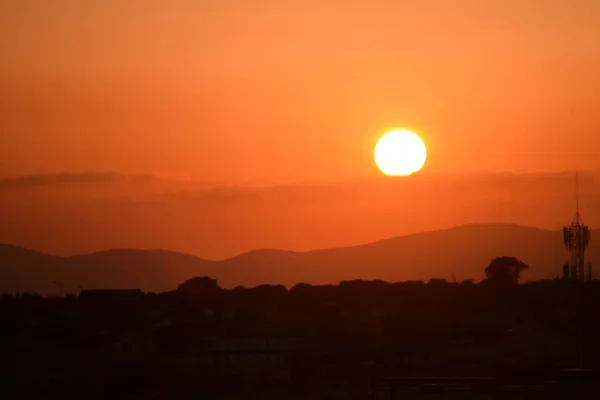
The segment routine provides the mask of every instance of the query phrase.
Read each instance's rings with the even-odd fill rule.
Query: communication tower
[[[563,270],[563,278],[582,281],[591,280],[592,276],[592,272],[591,263],[588,262],[587,275],[585,269],[585,252],[588,246],[590,239],[590,232],[589,227],[584,224],[579,211],[579,176],[577,171],[575,184],[576,188],[576,210],[575,217],[572,223],[568,226],[563,227],[563,241],[570,255],[569,259],[565,264]]]

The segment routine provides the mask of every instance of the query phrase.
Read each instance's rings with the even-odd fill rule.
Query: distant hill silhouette
[[[61,257],[46,254],[10,245],[4,245],[0,244],[0,292],[15,292],[19,293],[28,292],[35,292],[43,294],[56,292],[57,285],[52,282],[62,277],[64,261]]]
[[[189,278],[195,276],[200,272],[204,275],[214,275],[216,271],[216,263],[193,256],[172,251],[160,250],[111,249],[107,251],[70,257],[65,260],[65,278],[71,284],[76,284],[88,289],[95,288],[138,288],[146,291],[159,292],[173,289]]]
[[[173,251],[120,249],[62,258],[7,245],[0,245],[0,292],[37,292],[43,294],[56,294],[58,289],[56,280],[62,281],[66,292],[75,292],[82,288],[135,288],[156,292],[172,290],[191,277],[206,276],[216,279],[221,287],[252,286],[263,284],[281,284],[291,286],[297,283],[325,284],[354,279],[397,281],[439,278],[451,280],[453,275],[459,280],[469,279],[480,280],[489,261],[496,256],[515,256],[531,266],[522,276],[523,281],[558,277],[561,273],[561,267],[567,256],[563,246],[560,232],[508,224],[472,224],[449,229],[403,236],[358,246],[301,252],[274,250],[255,250],[223,261],[211,261]],[[588,259],[593,262],[600,259],[600,241],[595,241],[593,232]]]
[[[525,280],[534,280],[559,276],[566,254],[562,246],[562,233],[510,224],[472,224],[449,229],[403,236],[363,245],[298,253],[273,250],[262,250],[246,253],[222,262],[232,273],[231,277],[218,280],[223,284],[234,284],[252,285],[257,279],[262,283],[279,283],[290,285],[301,281],[319,284],[355,279],[396,281],[409,280],[428,280],[432,278],[452,279],[453,273],[458,280],[469,279],[481,280],[484,274],[483,269],[494,256],[513,255],[527,262],[531,268],[522,275]],[[595,248],[593,244],[590,250],[591,256],[600,252],[600,242]]]

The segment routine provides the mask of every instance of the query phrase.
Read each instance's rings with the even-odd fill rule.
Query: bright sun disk
[[[391,176],[408,176],[420,170],[425,163],[427,156],[426,146],[419,136],[414,133],[407,130],[394,130],[384,135],[377,143],[375,147],[374,154],[376,164],[384,174]]]

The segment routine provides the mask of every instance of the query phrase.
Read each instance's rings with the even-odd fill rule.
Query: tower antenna
[[[576,221],[579,222],[581,221],[579,210],[579,175],[578,170],[576,170],[575,183],[575,188],[576,208]]]
[[[568,226],[563,227],[563,241],[568,250],[570,255],[569,260],[564,267],[563,273],[564,277],[582,281],[591,280],[591,266],[588,264],[587,280],[585,270],[585,260],[584,256],[590,240],[590,231],[588,226],[584,225],[579,212],[579,173],[576,169],[575,180],[575,191],[576,211],[575,218],[572,223]]]

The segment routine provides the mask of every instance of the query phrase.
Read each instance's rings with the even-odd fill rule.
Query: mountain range
[[[430,174],[425,171],[417,176],[360,180],[236,185],[214,184],[147,174],[107,173],[72,173],[23,176],[0,180],[0,242],[65,257],[75,254],[87,254],[115,248],[142,249],[168,249],[212,260],[224,260],[255,249],[286,249],[298,251],[335,248],[374,242],[382,239],[433,231],[472,223],[495,222],[512,223],[557,231],[575,215],[575,174],[570,172]],[[600,229],[600,215],[594,212],[600,208],[600,173],[589,171],[579,175],[579,207],[585,224]]]
[[[51,296],[62,291],[75,293],[82,289],[117,288],[137,288],[151,292],[171,291],[190,277],[209,276],[216,279],[221,287],[228,288],[240,285],[250,287],[265,284],[282,284],[289,287],[301,282],[313,284],[334,284],[351,279],[398,281],[438,278],[461,281],[466,279],[481,280],[484,275],[484,269],[492,258],[499,256],[516,256],[530,266],[522,275],[524,281],[559,277],[567,254],[562,242],[561,232],[509,224],[465,224],[454,228],[408,235],[356,246],[299,252],[266,249],[251,251],[232,258],[216,261],[208,260],[182,253],[163,250],[115,249],[95,253],[65,257],[50,255],[10,245],[0,245],[0,293],[38,293]],[[600,243],[593,240],[596,232],[592,232],[592,238],[587,259],[592,262],[600,260]]]

